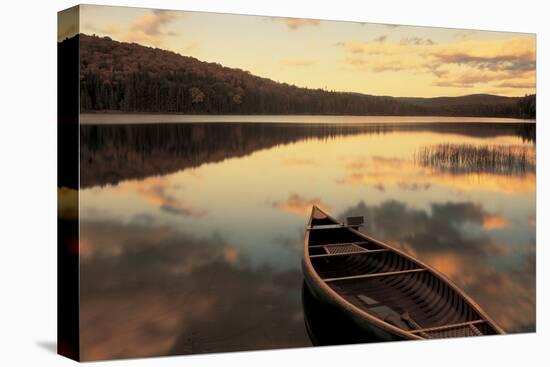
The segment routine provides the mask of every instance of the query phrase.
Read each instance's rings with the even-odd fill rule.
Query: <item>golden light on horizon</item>
[[[453,96],[483,93],[516,96],[535,93],[536,81],[536,39],[534,34],[407,26],[390,26],[382,24],[291,18],[271,17],[86,5],[80,5],[80,33],[111,37],[117,41],[132,42],[169,50],[204,61],[220,63],[225,66],[247,70],[256,75],[303,87],[381,95],[426,97],[441,96]]]

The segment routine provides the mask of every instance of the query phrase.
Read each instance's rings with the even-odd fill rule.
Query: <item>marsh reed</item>
[[[511,175],[524,174],[530,172],[535,172],[536,160],[534,147],[530,146],[516,145],[496,146],[498,145],[484,145],[480,146],[467,144],[441,144],[425,147],[415,153],[415,161],[422,166],[435,168],[456,174],[471,173],[492,173],[506,175]]]

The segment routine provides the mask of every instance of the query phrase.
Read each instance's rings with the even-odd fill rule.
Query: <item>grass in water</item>
[[[485,145],[481,146],[465,144],[461,145],[455,144],[440,144],[422,148],[416,155],[415,159],[417,163],[427,167],[435,168],[458,174],[469,173],[493,173],[507,175],[511,175],[524,174],[530,172],[535,172],[536,161],[534,148],[530,146],[515,145],[499,146]]]

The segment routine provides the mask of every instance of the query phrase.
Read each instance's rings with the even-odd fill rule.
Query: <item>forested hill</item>
[[[320,114],[343,115],[437,115],[460,116],[527,117],[533,118],[535,114],[534,95],[522,98],[487,95],[473,95],[461,97],[423,98],[399,98],[302,88],[253,75],[247,71],[225,67],[219,64],[205,62],[169,51],[128,43],[118,42],[109,38],[81,34],[58,44],[60,58],[80,39],[81,112],[104,111],[211,114]]]

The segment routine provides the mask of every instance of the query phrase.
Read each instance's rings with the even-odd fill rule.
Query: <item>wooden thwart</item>
[[[367,278],[379,277],[386,276],[390,276],[410,273],[414,273],[426,271],[426,269],[421,268],[417,268],[415,269],[397,271],[378,273],[359,275],[342,277],[330,278],[323,279],[323,281],[328,282],[326,283],[331,282],[345,280],[349,280]]]

